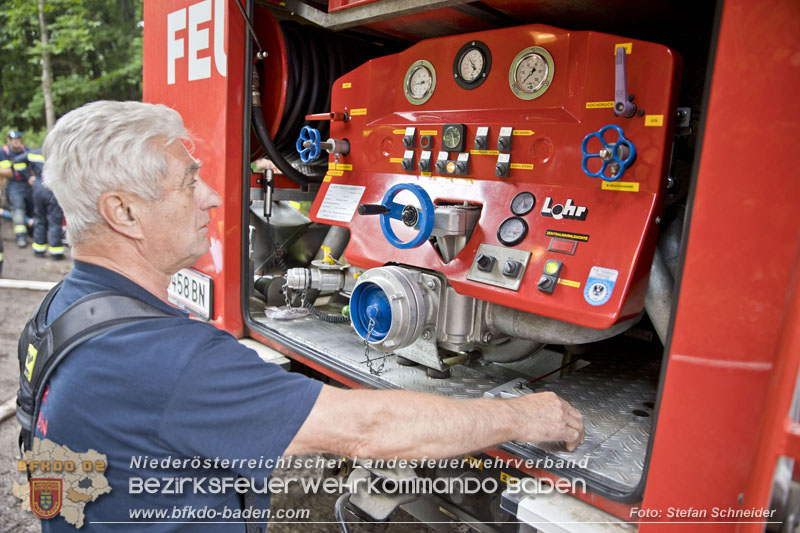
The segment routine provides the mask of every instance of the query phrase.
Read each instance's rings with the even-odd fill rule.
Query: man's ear
[[[107,192],[102,194],[98,200],[98,212],[112,230],[130,238],[137,239],[143,238],[143,234],[140,222],[139,213],[141,206],[141,200],[127,193],[121,192]]]

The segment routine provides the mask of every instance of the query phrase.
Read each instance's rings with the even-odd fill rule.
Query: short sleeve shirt
[[[68,447],[80,454],[92,449],[107,456],[108,466],[104,474],[113,490],[85,506],[85,531],[102,530],[108,526],[97,522],[125,522],[113,526],[114,531],[136,531],[145,527],[148,531],[244,531],[242,522],[194,525],[167,518],[168,524],[137,524],[130,511],[140,509],[216,509],[241,509],[241,495],[233,489],[214,494],[209,492],[211,478],[250,478],[262,490],[276,459],[282,454],[310,412],[322,387],[322,383],[262,361],[255,352],[239,343],[232,335],[207,323],[188,318],[185,313],[166,304],[128,278],[99,266],[77,261],[51,304],[47,321],[51,321],[82,296],[101,290],[115,290],[136,297],[172,316],[133,323],[95,337],[74,350],[53,373],[34,435]],[[162,488],[167,478],[206,479],[197,490],[190,480],[180,494],[160,491],[154,494],[131,492],[131,478],[158,478]],[[43,531],[74,531],[74,527],[60,516],[43,521]],[[257,508],[269,508],[268,492],[255,494]],[[191,461],[175,469],[174,459]],[[152,458],[162,462],[153,467]],[[165,468],[165,458],[172,462]]]

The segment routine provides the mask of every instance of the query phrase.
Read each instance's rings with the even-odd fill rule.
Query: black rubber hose
[[[320,310],[314,306],[314,305],[307,301],[304,305],[314,316],[324,321],[329,323],[340,324],[350,323],[350,318],[346,317],[342,315],[331,314]]]
[[[269,135],[262,112],[261,105],[253,105],[252,115],[254,128],[256,135],[264,150],[266,155],[278,168],[282,172],[284,176],[302,187],[307,188],[311,183],[308,177],[302,174],[289,164],[276,148]]]

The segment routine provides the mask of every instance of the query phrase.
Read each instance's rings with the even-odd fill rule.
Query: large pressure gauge
[[[504,220],[500,225],[497,232],[497,238],[504,246],[515,246],[524,240],[528,233],[528,225],[521,217],[514,216]]]
[[[461,47],[454,59],[453,68],[454,79],[461,88],[468,89],[473,89],[481,85],[488,75],[491,67],[491,54],[488,47],[483,43],[479,41],[470,41]]]
[[[426,102],[432,95],[435,89],[436,83],[436,75],[435,70],[432,64],[425,60],[418,60],[409,67],[405,76],[404,83],[404,92],[407,99],[411,104],[420,105]]]
[[[543,48],[534,45],[519,52],[512,63],[509,72],[509,82],[512,92],[519,98],[525,100],[531,100],[539,97],[548,89],[553,79],[554,69],[552,56]]]

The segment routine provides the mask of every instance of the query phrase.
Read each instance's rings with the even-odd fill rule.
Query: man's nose
[[[221,206],[221,197],[215,190],[202,179],[200,179],[201,186],[199,206],[204,210],[216,208]]]

